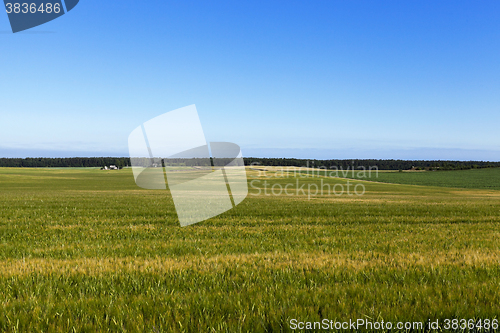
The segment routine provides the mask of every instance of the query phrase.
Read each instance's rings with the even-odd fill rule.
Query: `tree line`
[[[287,158],[260,158],[250,157],[244,159],[245,165],[250,166],[284,166],[307,167],[335,169],[347,170],[348,169],[367,169],[376,167],[380,170],[460,170],[479,168],[483,168],[500,167],[500,162],[476,161],[408,160],[386,160],[366,159],[318,160]],[[131,165],[130,158],[126,157],[75,157],[71,158],[0,158],[0,167],[100,167],[112,165],[119,167],[126,167]],[[206,159],[200,159],[200,162],[195,159],[187,159],[184,161],[174,161],[180,165],[189,165],[193,166],[206,164]],[[228,158],[227,163],[231,162]]]
[[[130,159],[123,157],[119,158],[111,157],[86,157],[84,158],[78,157],[72,158],[0,158],[0,167],[77,167],[100,167],[112,165],[119,167],[125,167],[130,165]]]
[[[316,160],[285,158],[245,158],[245,165],[278,166],[284,166],[307,167],[345,170],[352,169],[367,169],[376,167],[380,170],[461,170],[479,168],[483,168],[500,167],[500,162],[476,161],[454,161],[432,160],[384,160],[368,159]]]

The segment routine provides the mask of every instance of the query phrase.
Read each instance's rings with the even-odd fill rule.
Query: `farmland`
[[[109,172],[92,169],[42,169],[0,168],[0,331],[17,332],[37,331],[50,332],[271,332],[290,331],[290,319],[305,321],[364,319],[391,321],[422,321],[451,318],[499,319],[500,297],[500,187],[490,179],[498,179],[498,169],[420,173],[380,173],[377,182],[320,177],[264,177],[260,171],[248,170],[249,181],[258,180],[246,200],[234,209],[207,221],[185,228],[179,226],[169,191],[140,189],[136,186],[130,169]],[[306,184],[364,184],[365,195],[305,195],[297,191],[292,195],[268,195],[256,189],[264,181],[283,187],[298,180]],[[424,177],[449,176],[462,171],[459,184]]]
[[[389,171],[381,171],[377,173],[372,172],[369,178],[367,171],[365,176],[363,173],[355,172],[353,176],[352,172],[346,172],[346,177],[356,179],[362,179],[388,183],[415,185],[448,187],[485,189],[500,190],[500,168],[489,168],[485,169],[460,170],[454,171],[405,171],[401,172]]]

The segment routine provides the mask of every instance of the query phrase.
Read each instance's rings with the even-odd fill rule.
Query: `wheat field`
[[[250,189],[247,199],[234,209],[207,221],[183,228],[179,225],[169,191],[139,189],[135,184],[131,170],[103,171],[92,169],[30,169],[0,168],[0,332],[289,332],[291,319],[306,321],[364,319],[392,321],[423,321],[451,318],[498,319],[500,299],[500,191],[495,189],[389,184],[317,176],[305,178],[297,174],[265,176],[259,171],[248,169]],[[263,181],[278,189],[298,181],[307,186],[363,184],[364,195],[304,194],[296,190],[292,195],[264,193]]]

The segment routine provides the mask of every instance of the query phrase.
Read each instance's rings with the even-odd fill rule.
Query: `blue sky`
[[[128,156],[127,139],[131,131],[142,123],[160,114],[195,103],[208,141],[227,141],[239,143],[245,156],[320,158],[372,158],[500,160],[500,1],[199,1],[111,1],[81,0],[79,5],[67,15],[26,32],[11,34],[7,14],[0,14],[0,157],[44,156]]]

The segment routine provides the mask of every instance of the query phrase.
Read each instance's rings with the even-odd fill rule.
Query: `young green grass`
[[[250,189],[247,199],[234,209],[207,221],[185,228],[179,227],[173,203],[168,191],[140,189],[135,185],[131,170],[109,171],[78,169],[7,169],[0,170],[0,331],[15,332],[289,332],[291,318],[306,321],[364,319],[391,321],[422,321],[451,318],[498,318],[500,274],[500,191],[402,185],[348,180],[353,184],[364,184],[365,195],[304,194],[295,191],[293,195],[265,195],[263,183],[284,187],[289,183],[314,184],[347,185],[347,179],[320,177],[265,177],[257,171],[248,170]]]
[[[388,183],[415,185],[448,187],[465,188],[483,189],[500,190],[500,168],[487,168],[483,169],[460,170],[448,171],[407,171],[399,172],[395,171],[389,172],[383,171],[376,173],[373,170],[369,176],[367,171],[366,173],[357,171],[353,176],[352,172],[348,172],[345,176],[339,171],[340,177],[344,177],[356,179],[362,179]]]

